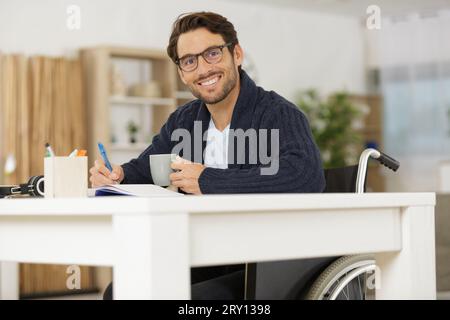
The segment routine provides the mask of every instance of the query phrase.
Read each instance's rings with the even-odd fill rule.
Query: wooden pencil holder
[[[45,197],[47,198],[66,197],[87,197],[88,183],[87,177],[88,169],[88,162],[87,157],[46,157],[44,160]]]

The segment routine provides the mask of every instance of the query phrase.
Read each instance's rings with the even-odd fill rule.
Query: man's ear
[[[177,66],[177,70],[180,78],[185,85],[188,83],[185,81],[183,71]]]
[[[239,66],[240,65],[242,66],[243,61],[244,57],[244,53],[242,47],[238,44],[236,44],[234,48],[234,59],[235,65]]]

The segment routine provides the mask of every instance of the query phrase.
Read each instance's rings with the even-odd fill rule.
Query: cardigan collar
[[[240,77],[240,90],[239,95],[233,110],[232,117],[230,125],[230,129],[242,129],[245,131],[252,127],[252,118],[256,106],[257,96],[257,87],[253,80],[249,77],[245,71],[241,70],[239,75]],[[202,102],[197,115],[197,121],[202,121],[202,135],[208,130],[211,115],[204,102]],[[203,141],[202,146],[202,150],[204,151],[206,147],[206,141]],[[204,164],[204,155],[202,155],[202,161]]]
[[[241,129],[245,130],[251,128],[252,117],[256,105],[257,93],[257,87],[253,80],[249,77],[245,71],[241,69],[240,74],[240,90],[238,98],[233,110],[232,117],[230,125],[230,129]],[[202,102],[196,119],[202,121],[203,129],[208,128],[211,115],[204,102]]]

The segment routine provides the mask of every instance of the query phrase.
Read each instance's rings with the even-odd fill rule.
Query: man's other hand
[[[202,164],[192,162],[177,156],[177,158],[171,165],[172,169],[180,171],[170,174],[171,184],[179,188],[183,191],[190,194],[202,194],[200,189],[198,180],[201,174],[206,167]]]

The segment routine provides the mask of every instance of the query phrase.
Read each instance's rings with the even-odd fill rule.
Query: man
[[[168,54],[178,68],[179,76],[197,99],[178,108],[169,118],[151,144],[138,158],[121,165],[113,165],[113,172],[109,171],[99,159],[90,170],[92,187],[115,183],[152,183],[149,165],[149,155],[173,153],[179,148],[180,142],[173,139],[177,130],[183,130],[191,135],[191,141],[177,152],[182,158],[172,164],[172,168],[178,170],[170,175],[171,183],[186,194],[245,193],[323,192],[325,182],[319,153],[311,134],[305,115],[292,104],[274,92],[269,92],[257,87],[241,67],[244,56],[233,25],[224,17],[211,12],[199,12],[180,16],[174,23],[167,50]],[[192,298],[217,298],[221,299],[242,298],[244,277],[243,266],[235,266],[204,268],[193,268],[191,273],[192,283]],[[199,137],[201,142],[200,155],[196,150],[195,142]],[[206,131],[206,140],[201,138]],[[111,295],[111,286],[106,294]],[[266,152],[271,154],[269,161]]]

